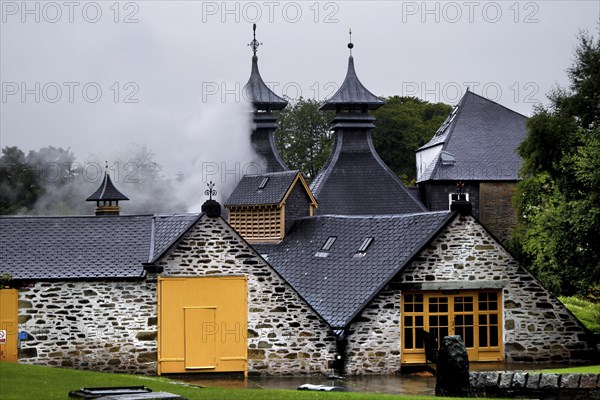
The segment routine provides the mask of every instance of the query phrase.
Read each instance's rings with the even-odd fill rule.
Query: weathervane
[[[253,39],[248,45],[249,47],[250,45],[253,51],[253,55],[256,56],[257,50],[260,45],[262,45],[262,43],[259,43],[256,39],[256,24],[253,24]]]
[[[214,185],[213,181],[210,181],[207,185],[209,189],[208,188],[205,192],[205,195],[209,196],[209,200],[212,200],[212,197],[217,195],[217,192],[218,191],[214,190],[215,183]]]
[[[352,49],[354,46],[354,45],[351,38],[352,32],[351,27],[349,30],[349,40],[348,47],[350,50],[350,56],[352,56]]]

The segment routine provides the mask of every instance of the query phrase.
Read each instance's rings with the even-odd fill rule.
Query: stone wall
[[[588,356],[585,351],[591,348],[586,342],[587,332],[578,320],[500,245],[470,216],[466,217],[459,216],[425,249],[403,273],[401,279],[406,283],[456,282],[458,289],[463,281],[475,288],[488,288],[496,282],[506,281],[503,292],[504,326],[504,347],[507,361],[550,362],[582,360]]]
[[[548,374],[505,371],[498,372],[470,372],[471,394],[477,397],[508,397],[512,398],[519,397],[551,399],[572,399],[593,400],[600,399],[600,382],[598,374]]]
[[[396,372],[400,370],[400,311],[401,304],[400,291],[397,285],[392,284],[385,288],[368,306],[352,324],[348,334],[346,373],[354,375],[365,374],[387,374]]]
[[[202,222],[190,231],[158,264],[164,267],[163,276],[197,276],[219,274],[247,275],[248,279],[248,301],[249,307],[248,320],[248,352],[250,373],[279,375],[286,374],[327,373],[335,356],[335,340],[329,328],[283,279],[236,234],[221,218],[209,218],[204,216]]]
[[[516,212],[513,205],[513,199],[516,189],[516,182],[482,182],[479,189],[480,195],[480,205],[479,210],[481,223],[495,235],[500,240],[506,244],[516,226]]]
[[[482,289],[494,287],[503,287],[503,336],[506,361],[550,362],[586,360],[590,355],[587,333],[579,321],[528,272],[471,217],[457,216],[444,231],[440,234],[368,305],[351,326],[347,349],[348,355],[346,370],[351,373],[392,373],[400,370],[400,358],[401,338],[400,325],[401,287],[428,291],[427,287],[442,283],[458,289]]]
[[[156,339],[157,322],[156,283],[140,280],[127,282],[103,281],[39,282],[19,289],[19,331],[28,333],[28,339],[21,341],[21,348],[19,352],[19,363],[38,364],[104,371],[114,371],[134,373],[154,373],[156,369],[157,346]]]

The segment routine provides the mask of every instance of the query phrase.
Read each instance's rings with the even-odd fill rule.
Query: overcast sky
[[[410,95],[434,102],[456,103],[467,88],[528,116],[534,104],[545,101],[545,95],[555,84],[566,85],[579,28],[597,34],[600,17],[600,0],[588,1],[464,1],[452,2],[370,1],[270,1],[246,2],[154,1],[40,2],[2,1],[1,50],[1,146],[18,146],[26,151],[49,145],[71,148],[82,162],[91,154],[110,155],[133,144],[147,145],[162,163],[167,177],[208,162],[232,161],[226,155],[249,130],[241,88],[250,74],[252,23],[257,23],[259,67],[263,77],[279,95],[323,99],[331,95],[343,80],[347,65],[348,28],[352,29],[356,70],[363,84],[377,95]]]

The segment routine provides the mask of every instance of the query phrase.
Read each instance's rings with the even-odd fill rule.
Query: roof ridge
[[[466,92],[469,93],[489,102],[490,102],[503,108],[513,113],[523,117],[527,119],[531,118],[530,117],[511,109],[505,106],[500,103],[490,99],[478,94],[471,91]]]
[[[422,216],[442,214],[451,213],[451,211],[447,210],[441,211],[426,211],[414,213],[392,214],[374,214],[356,215],[334,214],[329,214],[309,216],[298,218],[298,220],[323,219],[324,218],[349,219],[395,219],[408,218],[418,216]]]

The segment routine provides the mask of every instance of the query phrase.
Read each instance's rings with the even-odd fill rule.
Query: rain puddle
[[[419,372],[414,374],[349,376],[342,380],[332,380],[320,375],[312,376],[256,376],[245,379],[240,375],[201,375],[195,374],[171,376],[171,378],[188,384],[209,387],[214,387],[248,389],[285,389],[296,390],[300,385],[307,384],[345,387],[346,391],[380,393],[407,395],[434,395],[435,389],[435,377],[429,372]],[[493,363],[479,363],[471,365],[471,371],[530,370],[565,367],[565,365],[547,364],[515,364]]]

